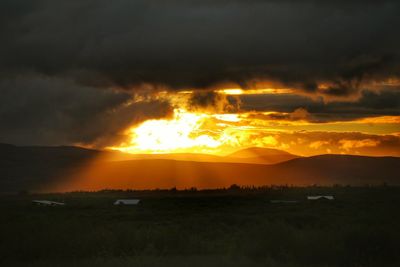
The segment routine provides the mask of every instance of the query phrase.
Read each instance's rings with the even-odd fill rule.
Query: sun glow
[[[387,116],[340,122],[328,122],[324,123],[311,121],[308,114],[265,112],[221,113],[211,113],[207,111],[192,111],[182,108],[175,108],[173,117],[169,119],[158,119],[148,120],[129,128],[123,134],[123,141],[107,149],[116,150],[133,154],[194,153],[221,155],[227,155],[239,149],[255,146],[273,148],[287,151],[294,154],[303,155],[312,155],[324,153],[352,153],[377,154],[378,146],[382,146],[394,138],[399,132],[398,117]],[[388,146],[389,152],[397,156],[398,152],[393,152]]]
[[[209,152],[210,149],[215,148],[221,145],[221,142],[208,134],[205,130],[201,129],[201,127],[212,115],[196,113],[190,113],[182,109],[175,109],[173,119],[148,120],[136,127],[129,129],[127,134],[131,136],[130,143],[117,147],[110,147],[113,149],[131,153],[158,153],[181,152],[186,152],[189,150],[194,150],[202,152]],[[225,120],[233,120],[233,116],[227,116]],[[225,119],[223,115],[220,115],[221,119]]]
[[[223,89],[215,91],[222,94],[231,95],[249,95],[268,94],[286,94],[291,93],[294,91],[292,89],[288,88],[268,88],[252,89],[248,89],[244,90],[239,88],[230,88],[226,89]]]

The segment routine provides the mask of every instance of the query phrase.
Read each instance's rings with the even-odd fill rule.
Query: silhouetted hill
[[[289,153],[288,152],[276,149],[266,148],[255,147],[251,147],[237,151],[227,156],[227,158],[234,159],[240,159],[244,163],[251,163],[272,164],[286,161],[300,157]]]
[[[116,161],[109,161],[109,159],[123,159],[132,156],[116,152],[106,152],[74,147],[22,147],[0,144],[0,192],[13,192],[23,190],[94,190],[106,188],[170,188],[176,186],[181,188],[192,187],[204,188],[227,187],[232,184],[249,185],[286,184],[300,185],[321,184],[321,185],[344,184],[358,185],[387,183],[399,185],[398,168],[400,164],[400,158],[390,157],[374,157],[339,155],[325,155],[303,158],[297,158],[277,164],[271,165],[238,163],[220,162],[206,162],[182,161],[167,159],[143,159]]]
[[[272,164],[282,162],[288,160],[299,157],[283,151],[271,149],[255,148],[240,150],[230,155],[224,156],[220,156],[207,154],[189,153],[182,153],[160,154],[123,154],[113,160],[147,159],[165,159],[183,161],[210,162],[242,163],[267,164]],[[252,153],[253,149],[255,153]]]
[[[267,148],[255,147],[252,147],[248,148],[242,149],[228,155],[229,157],[242,158],[246,158],[258,156],[284,155],[291,156],[289,155],[295,156],[283,150],[282,150]]]
[[[277,164],[272,167],[277,171],[280,177],[298,177],[299,180],[303,180],[307,183],[328,184],[336,183],[343,184],[356,184],[360,185],[369,184],[379,184],[385,182],[393,184],[400,184],[400,177],[398,177],[398,167],[400,163],[400,158],[396,157],[376,157],[349,155],[341,155],[327,154],[303,158],[299,158]]]
[[[149,188],[169,188],[173,187],[186,188],[194,187],[201,188],[210,188],[227,187],[233,184],[246,185],[250,186],[255,185],[281,184],[300,185],[310,185],[314,184],[325,185],[341,184],[346,185],[376,185],[384,183],[400,185],[400,180],[397,174],[400,158],[386,157],[373,157],[330,155],[323,155],[314,157],[294,159],[290,161],[274,165],[231,163],[214,163],[162,160],[143,160],[125,161],[102,164],[96,164],[83,173],[75,176],[76,180],[63,189],[70,190],[82,189],[87,190],[96,190],[104,188],[119,188],[123,189],[132,188],[142,189]]]
[[[43,185],[50,184],[60,174],[71,171],[84,165],[101,154],[99,151],[75,147],[62,146],[60,147],[48,147],[32,146],[20,147],[4,144],[0,144],[0,191],[12,191],[39,188]]]
[[[102,151],[71,146],[59,146],[55,147],[37,146],[16,146],[8,144],[0,144],[0,191],[32,189],[40,189],[43,185],[47,185],[58,182],[59,177],[72,176],[68,173],[75,173],[94,161],[98,162],[111,161],[134,160],[146,160],[159,159],[185,161],[210,162],[247,162],[263,164],[271,162],[269,159],[255,158],[234,158],[213,155],[203,154],[184,153],[178,154],[130,154],[113,151]]]

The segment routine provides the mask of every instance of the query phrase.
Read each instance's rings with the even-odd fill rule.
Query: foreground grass
[[[0,262],[7,266],[207,266],[267,266],[286,267],[297,266],[399,266],[400,232],[399,228],[400,218],[398,207],[400,203],[400,188],[386,187],[366,188],[335,187],[331,188],[267,188],[256,190],[187,191],[123,192],[76,193],[32,196],[9,196],[1,198],[0,211]],[[30,200],[39,198],[66,201],[67,207],[39,207],[31,205]],[[117,207],[112,205],[114,198],[139,197],[143,200],[139,206]],[[309,194],[333,194],[338,199],[331,202],[307,202],[304,197]],[[270,199],[295,199],[301,202],[294,204],[271,204]]]

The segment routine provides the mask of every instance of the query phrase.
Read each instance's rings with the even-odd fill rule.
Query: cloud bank
[[[111,138],[117,138],[122,129],[145,119],[170,116],[172,107],[168,101],[156,99],[135,103],[134,96],[137,91],[150,95],[159,90],[177,91],[189,89],[195,92],[192,98],[193,108],[224,104],[221,111],[252,110],[263,110],[292,113],[301,108],[320,121],[349,119],[379,115],[399,115],[400,61],[400,35],[396,33],[400,27],[400,2],[388,0],[378,1],[319,1],[307,0],[293,1],[225,0],[205,1],[117,0],[113,1],[99,0],[64,1],[38,0],[2,0],[0,4],[0,113],[1,127],[0,142],[49,144],[84,143],[100,144]],[[234,99],[213,93],[209,89],[221,86],[233,86],[249,89],[264,83],[293,88],[294,94],[283,96],[243,96]],[[341,100],[327,103],[329,98]]]
[[[347,95],[358,87],[363,79],[379,80],[399,75],[400,38],[396,31],[400,25],[400,3],[396,1],[307,1],[173,1],[141,0],[131,1],[125,0],[107,1],[103,0],[63,1],[38,0],[34,1],[6,0],[1,3],[1,28],[2,44],[0,69],[4,72],[19,72],[27,70],[50,75],[67,75],[81,82],[103,86],[107,84],[128,87],[143,83],[165,84],[172,88],[202,88],[225,82],[232,82],[245,87],[251,86],[251,81],[257,79],[275,80],[287,84],[293,84],[305,90],[312,91],[318,90],[318,84],[324,82],[330,84],[323,92],[333,95]]]

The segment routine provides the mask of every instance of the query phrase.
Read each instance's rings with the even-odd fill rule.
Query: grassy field
[[[185,191],[168,190],[148,191],[104,191],[92,193],[81,192],[62,194],[34,195],[5,195],[0,197],[0,266],[210,266],[272,266],[276,267],[291,266],[350,266],[354,267],[369,266],[400,266],[400,188],[382,186],[378,187],[315,187],[301,188],[279,187],[200,191],[191,190]],[[31,199],[47,199],[67,202],[65,207],[40,207],[32,204]],[[116,198],[139,198],[143,201],[137,206],[116,207],[112,205]],[[336,201],[312,202],[306,200],[306,195],[327,194],[336,196]],[[269,201],[277,199],[300,201],[292,204],[273,204]]]

